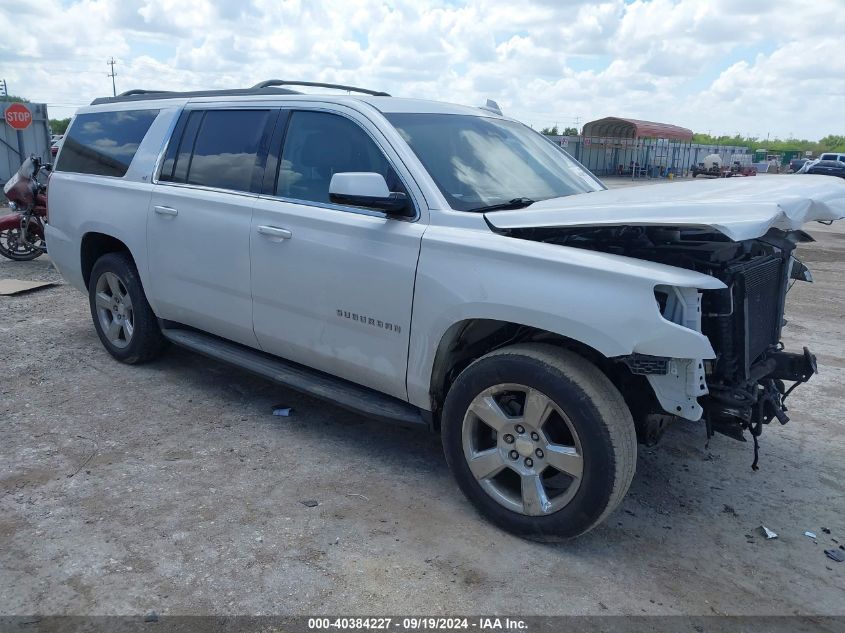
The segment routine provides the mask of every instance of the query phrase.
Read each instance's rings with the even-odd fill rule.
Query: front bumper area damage
[[[677,359],[636,354],[617,359],[634,375],[645,376],[665,414],[652,412],[637,418],[638,432],[641,441],[648,445],[656,444],[671,419],[680,418],[695,421],[705,418],[708,437],[717,432],[740,441],[746,441],[743,431],[749,431],[755,440],[761,434],[762,426],[776,419],[783,425],[789,421],[785,400],[792,390],[818,373],[816,357],[805,346],[801,354],[774,349],[752,367],[748,382],[731,389],[719,389],[711,393],[707,386],[706,360],[700,359]],[[788,389],[784,381],[793,383]]]
[[[813,240],[805,233],[772,231],[761,239],[738,244],[734,242],[704,242],[664,245],[662,250],[694,255],[704,270],[723,282],[724,288],[703,290],[657,285],[654,292],[659,311],[665,320],[705,335],[712,345],[714,356],[707,358],[672,358],[635,354],[617,359],[636,377],[645,377],[655,397],[650,406],[642,397],[634,397],[639,439],[649,444],[656,443],[670,419],[705,420],[708,438],[716,432],[746,442],[746,431],[751,434],[755,447],[754,468],[757,462],[757,440],[764,425],[776,419],[783,425],[789,421],[785,400],[796,386],[808,380],[817,370],[816,358],[805,348],[802,354],[785,351],[781,342],[786,293],[791,282],[813,280],[808,270],[794,255],[796,243]]]
[[[718,391],[708,396],[705,418],[710,432],[719,432],[744,442],[743,430],[749,430],[754,437],[759,436],[763,425],[776,419],[783,425],[789,421],[785,400],[795,387],[807,381],[818,371],[816,357],[805,346],[802,353],[792,353],[777,349],[770,352],[752,367],[750,380],[744,385],[739,385],[735,389]],[[785,385],[784,380],[794,382],[788,389]]]
[[[536,203],[525,209],[489,213],[484,217],[495,232],[511,237],[666,265],[699,273],[718,285],[703,285],[697,280],[672,286],[655,279],[654,300],[665,324],[702,336],[709,349],[683,350],[668,340],[659,326],[637,334],[650,343],[648,347],[637,341],[625,356],[608,355],[613,363],[609,371],[632,411],[641,442],[654,444],[669,421],[679,418],[706,421],[708,436],[717,431],[744,441],[747,430],[756,441],[764,425],[777,418],[782,424],[789,420],[784,402],[792,390],[817,372],[812,353],[786,353],[780,340],[787,292],[793,282],[812,282],[812,274],[795,255],[798,243],[814,241],[802,228],[808,221],[831,222],[845,217],[845,183],[828,177],[798,179],[785,176],[746,181],[672,184],[654,188],[623,188]]]

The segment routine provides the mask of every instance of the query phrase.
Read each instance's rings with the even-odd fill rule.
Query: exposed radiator
[[[748,362],[752,363],[771,345],[779,340],[782,319],[783,297],[783,262],[779,257],[753,263],[740,274],[744,281],[745,298],[746,338]]]
[[[702,323],[703,329],[712,342],[717,353],[720,372],[724,377],[739,381],[748,379],[750,368],[765,350],[779,341],[783,312],[785,274],[783,260],[777,256],[762,256],[753,260],[733,265],[726,269],[722,278],[730,289],[707,293],[704,309],[706,318]]]

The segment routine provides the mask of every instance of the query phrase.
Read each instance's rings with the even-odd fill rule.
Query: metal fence
[[[24,158],[33,154],[47,161],[51,161],[49,122],[46,104],[29,103],[25,104],[32,113],[32,122],[26,129],[21,131],[13,129],[6,123],[5,111],[13,102],[5,101],[0,101],[0,148],[0,186],[8,180],[18,169]],[[0,195],[0,200],[5,199]]]
[[[693,143],[660,139],[629,139],[571,136],[551,136],[550,138],[597,176],[622,176],[655,178],[666,176],[671,173],[677,176],[686,176],[694,165],[704,161],[705,156],[718,153],[724,165],[729,165],[738,160],[745,163],[751,155],[746,147]]]

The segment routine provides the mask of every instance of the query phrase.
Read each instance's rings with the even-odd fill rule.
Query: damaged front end
[[[664,319],[706,335],[715,350],[714,359],[684,359],[633,354],[615,359],[634,376],[647,379],[655,398],[647,397],[629,384],[628,392],[641,441],[654,444],[673,415],[691,420],[705,419],[709,435],[716,431],[744,442],[744,431],[749,431],[755,441],[763,426],[776,419],[783,425],[789,420],[784,400],[796,385],[807,381],[817,370],[815,357],[805,348],[800,354],[785,351],[781,342],[786,293],[793,281],[812,281],[809,271],[793,256],[797,243],[813,239],[803,231],[771,229],[760,238],[735,241],[714,229],[652,226],[614,226],[610,227],[536,228],[511,230],[512,236],[646,260],[701,272],[723,281],[725,289],[702,290],[659,285],[655,287],[655,303]],[[786,382],[795,383],[787,389]]]
[[[764,425],[775,419],[784,424],[789,419],[784,401],[795,386],[807,381],[816,371],[815,357],[807,350],[797,353],[785,351],[781,341],[786,293],[794,281],[813,281],[808,270],[795,256],[797,243],[814,240],[801,229],[808,221],[831,222],[845,217],[845,183],[828,177],[773,176],[765,179],[711,181],[705,186],[691,182],[654,187],[628,187],[544,201],[521,209],[486,214],[487,223],[498,233],[519,238],[649,261],[701,273],[719,280],[719,287],[690,284],[691,288],[657,285],[654,289],[655,302],[664,320],[707,336],[714,353],[710,358],[686,358],[667,344],[664,357],[635,354],[613,358],[614,377],[633,413],[641,441],[655,443],[668,422],[677,417],[706,421],[709,435],[715,430],[741,440],[748,430],[756,441]]]

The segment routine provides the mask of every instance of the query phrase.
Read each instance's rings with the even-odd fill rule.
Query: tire
[[[622,501],[634,476],[637,455],[635,425],[622,396],[608,378],[590,362],[575,353],[547,344],[520,344],[499,349],[475,361],[458,376],[448,392],[441,420],[442,439],[446,460],[460,488],[482,515],[507,531],[532,540],[557,541],[579,537],[602,522]]]
[[[125,252],[115,252],[103,255],[95,262],[89,281],[89,304],[96,331],[104,347],[115,359],[128,364],[140,364],[154,359],[160,355],[166,345],[166,340],[161,333],[157,319],[147,300],[135,265],[131,257]]]
[[[45,252],[37,248],[29,248],[24,246],[20,239],[21,229],[7,229],[0,232],[0,255],[15,261],[31,261],[41,256]]]

